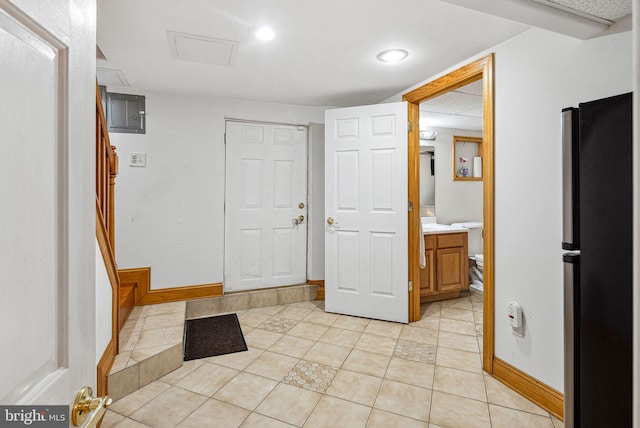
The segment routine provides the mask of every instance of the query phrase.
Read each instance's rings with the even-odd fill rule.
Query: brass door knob
[[[93,398],[92,396],[93,392],[91,387],[85,386],[78,391],[71,412],[71,421],[74,427],[82,425],[91,412],[92,413],[91,417],[84,428],[92,428],[96,426],[106,411],[107,407],[112,404],[112,399],[108,396]]]
[[[332,225],[336,222],[335,221],[332,217],[328,217],[327,220],[327,224]]]

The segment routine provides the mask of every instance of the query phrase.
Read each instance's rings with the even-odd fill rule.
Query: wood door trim
[[[142,268],[136,268],[119,270],[118,273],[121,284],[135,284],[135,302],[136,306],[189,300],[223,296],[222,283],[207,284],[167,288],[155,290],[151,290],[150,286],[151,276],[151,267],[144,267]]]
[[[564,403],[563,398],[563,394],[498,358],[494,358],[493,369],[494,367],[493,377],[518,392],[556,417],[563,420],[563,407]]]
[[[494,55],[493,53],[474,61],[403,95],[403,100],[409,102],[409,121],[413,123],[413,129],[409,132],[408,147],[408,199],[414,208],[408,215],[409,237],[408,249],[409,269],[409,280],[416,284],[420,284],[419,245],[420,231],[419,187],[419,103],[459,88],[477,80],[483,79],[483,207],[484,239],[484,293],[483,306],[484,314],[483,369],[489,373],[493,373],[494,349],[494,179]],[[410,321],[420,320],[420,288],[415,285],[409,295],[409,309]]]

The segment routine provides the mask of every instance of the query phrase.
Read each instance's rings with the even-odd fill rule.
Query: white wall
[[[559,391],[563,391],[563,332],[561,240],[561,190],[560,109],[581,102],[632,91],[631,36],[630,32],[584,41],[577,40],[537,29],[531,29],[442,73],[446,73],[490,52],[495,52],[495,316],[495,355]],[[505,305],[508,300],[516,300],[522,305],[526,324],[524,339],[512,335],[507,320]],[[402,95],[398,95],[385,101],[397,101]]]
[[[320,123],[324,122],[324,109],[320,107],[307,107],[190,95],[175,95],[143,92],[128,88],[116,88],[109,87],[108,91],[146,95],[146,135],[111,133],[110,138],[120,157],[120,170],[116,182],[116,258],[120,269],[151,266],[151,289],[217,283],[223,281],[225,148],[223,139],[225,118],[230,118],[298,124]],[[129,152],[143,152],[147,154],[147,168],[128,167]]]
[[[453,136],[482,137],[482,132],[456,129],[430,128],[438,131],[435,141],[429,141],[435,147],[435,211],[438,219],[438,223],[445,224],[468,221],[483,221],[483,193],[481,181],[454,181],[452,169],[453,145]],[[429,168],[421,170],[421,176],[430,174]]]
[[[95,348],[96,354],[95,353],[96,366],[101,358],[112,336],[112,292],[110,282],[100,248],[96,238],[95,249],[95,286],[96,290],[95,301],[96,339]]]

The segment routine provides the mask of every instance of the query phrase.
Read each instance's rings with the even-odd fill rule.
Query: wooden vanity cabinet
[[[468,290],[468,233],[461,233],[433,234],[424,235],[425,244],[426,266],[421,270],[420,283],[420,294],[422,303],[459,297],[460,291]]]

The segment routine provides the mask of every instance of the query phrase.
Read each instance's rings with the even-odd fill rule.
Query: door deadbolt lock
[[[299,208],[302,209],[306,206],[305,205],[303,202],[300,202],[298,205]]]

